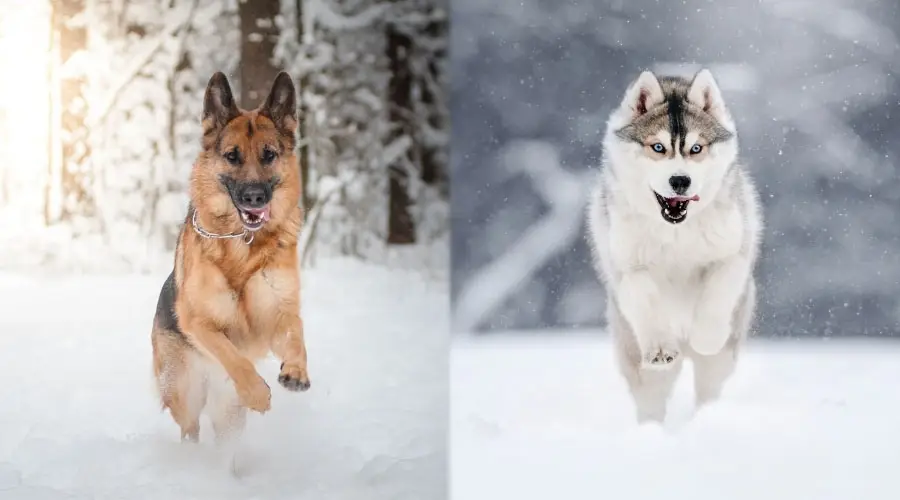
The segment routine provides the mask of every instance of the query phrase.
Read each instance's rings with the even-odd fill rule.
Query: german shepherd
[[[237,107],[226,76],[218,71],[207,84],[202,117],[202,150],[192,168],[188,212],[175,250],[174,269],[162,287],[152,328],[153,366],[162,402],[181,429],[181,440],[198,442],[200,412],[207,408],[217,440],[238,434],[244,427],[247,408],[264,414],[270,407],[270,388],[253,365],[271,351],[282,361],[278,382],[290,391],[307,390],[310,386],[300,306],[297,240],[302,218],[299,203],[301,188],[297,158],[294,152],[298,120],[295,87],[288,73],[279,73],[264,104],[250,112]]]

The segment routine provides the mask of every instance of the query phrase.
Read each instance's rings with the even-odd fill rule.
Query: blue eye
[[[654,151],[658,153],[663,153],[666,151],[664,146],[660,143],[656,143],[651,146],[653,150]]]
[[[690,150],[691,155],[692,154],[698,154],[702,151],[703,147],[699,144],[694,144]]]

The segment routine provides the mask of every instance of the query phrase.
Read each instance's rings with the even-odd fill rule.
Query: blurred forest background
[[[455,331],[484,331],[592,327],[604,324],[604,294],[592,269],[584,229],[584,203],[601,156],[601,141],[608,115],[620,101],[626,87],[643,69],[689,76],[701,67],[711,68],[738,123],[743,158],[757,182],[765,209],[764,246],[757,274],[760,291],[759,335],[786,336],[900,335],[900,78],[900,4],[895,0],[680,0],[611,0],[600,2],[541,0],[454,0],[451,19],[452,209],[452,291]]]
[[[445,92],[448,26],[445,0],[0,0],[0,237],[0,268],[142,270],[171,264],[171,251],[186,211],[188,174],[200,147],[200,116],[205,85],[216,70],[227,73],[242,108],[252,109],[264,99],[278,70],[288,70],[301,92],[301,171],[305,181],[306,224],[300,238],[307,264],[313,255],[351,255],[374,261],[384,259],[390,247],[415,248],[426,264],[446,267],[449,210],[447,164],[448,119]]]

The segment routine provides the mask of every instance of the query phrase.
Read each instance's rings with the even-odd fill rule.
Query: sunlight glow
[[[50,52],[50,12],[49,1],[16,2],[16,8],[6,9],[0,17],[0,204],[14,207],[6,213],[14,213],[21,223],[42,215],[43,194],[50,157],[49,137],[50,129],[49,66]]]

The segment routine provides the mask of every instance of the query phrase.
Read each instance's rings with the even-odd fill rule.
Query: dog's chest
[[[249,330],[238,329],[231,332],[228,337],[245,352],[262,355],[267,351],[272,335],[276,334],[277,322],[280,317],[287,312],[288,306],[291,302],[291,290],[295,289],[288,273],[283,270],[262,268],[251,275],[240,288],[234,289],[235,313],[242,316]]]
[[[689,220],[679,225],[639,223],[635,221],[623,221],[616,236],[620,237],[622,256],[631,268],[642,268],[657,272],[662,272],[669,276],[682,275],[692,275],[710,264],[736,254],[740,251],[743,240],[743,228],[739,212],[733,209],[726,209],[713,212],[700,213],[695,220]]]
[[[277,316],[284,303],[288,302],[291,287],[291,277],[285,270],[263,268],[252,275],[248,280],[239,294],[242,308],[246,313],[251,324],[267,324]]]

